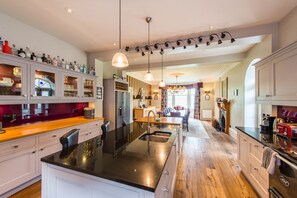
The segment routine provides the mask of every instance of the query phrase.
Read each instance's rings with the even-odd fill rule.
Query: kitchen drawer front
[[[39,147],[43,147],[45,145],[51,145],[55,144],[60,143],[59,138],[60,140],[60,137],[64,135],[64,134],[68,132],[68,130],[64,129],[59,129],[61,130],[57,130],[46,133],[38,136],[38,141]]]
[[[249,143],[249,147],[250,155],[251,155],[256,158],[259,162],[262,162],[263,150],[264,149],[262,144],[259,143],[251,139],[250,139]]]
[[[269,176],[266,170],[267,169],[264,169],[255,157],[250,157],[249,168],[250,175],[253,182],[250,183],[257,189],[257,190],[261,197],[268,197],[269,180]]]
[[[14,153],[20,151],[21,151],[27,148],[34,147],[36,146],[36,137],[34,136],[32,137],[22,138],[20,139],[9,141],[8,142],[0,143],[0,156],[6,154]]]

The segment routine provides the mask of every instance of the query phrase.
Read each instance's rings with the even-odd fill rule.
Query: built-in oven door
[[[276,163],[274,174],[270,175],[269,176],[269,188],[268,190],[271,198],[285,198],[296,197],[297,193],[297,187],[296,189],[297,183],[297,165],[289,161],[281,156],[277,155],[278,160],[280,161]]]

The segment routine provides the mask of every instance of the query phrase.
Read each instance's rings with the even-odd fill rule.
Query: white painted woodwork
[[[297,74],[297,41],[290,45],[277,51],[271,55],[255,64],[256,68],[256,97],[257,103],[269,104],[276,105],[297,105],[297,87],[295,86],[296,82]]]
[[[21,96],[10,96],[0,95],[0,104],[19,104],[42,103],[47,102],[54,103],[58,103],[65,102],[63,103],[78,102],[94,102],[96,99],[95,89],[96,87],[96,77],[86,74],[69,70],[63,68],[50,65],[11,55],[0,53],[0,63],[8,64],[14,66],[18,66],[22,67],[22,81]],[[35,70],[39,70],[48,72],[55,73],[55,95],[50,97],[42,96],[35,96]],[[78,77],[79,81],[78,83],[79,95],[80,96],[75,99],[67,97],[64,97],[64,93],[63,86],[64,88],[64,83],[63,79],[65,74],[71,74]],[[93,97],[84,97],[84,79],[86,79],[94,81],[93,85]]]
[[[261,197],[268,197],[269,177],[267,170],[262,167],[261,168],[261,164],[263,153],[263,145],[244,134],[241,131],[237,130],[238,138],[237,142],[238,144],[238,162],[240,166],[242,171],[253,187],[254,187]]]
[[[81,129],[82,134],[87,134],[83,138],[79,137],[80,142],[90,139],[102,134],[101,128],[100,127],[103,121],[98,120],[88,123],[60,129],[24,138],[20,138],[18,139],[0,143],[0,198],[4,192],[6,194],[10,191],[17,187],[24,186],[25,188],[26,183],[37,177],[41,175],[41,158],[51,154],[57,152],[62,149],[62,147],[59,141],[60,137],[72,129],[77,128]]]
[[[148,116],[148,112],[151,110],[155,112],[156,112],[156,107],[154,106],[149,106],[151,107],[143,108],[135,108],[134,111],[134,119],[138,119],[141,118],[146,117]],[[154,115],[152,114],[149,116],[151,117]]]
[[[13,154],[8,154],[0,157],[0,195],[28,181],[36,177],[36,149],[37,148],[33,147]]]
[[[79,172],[42,162],[42,197],[45,198],[95,198],[99,197],[110,198],[132,197],[139,198],[169,198],[173,197],[176,176],[176,172],[178,159],[177,146],[175,142],[168,157],[159,182],[157,187],[155,193],[151,192],[127,185],[97,177]]]

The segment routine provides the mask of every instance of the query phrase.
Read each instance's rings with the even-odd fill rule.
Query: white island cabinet
[[[177,151],[176,141],[175,141],[168,157],[157,186],[155,192],[144,189],[144,188],[121,183],[95,176],[59,166],[58,166],[44,162],[42,162],[42,197],[45,198],[106,198],[155,198],[171,198],[173,195],[175,183],[176,171],[178,158]]]

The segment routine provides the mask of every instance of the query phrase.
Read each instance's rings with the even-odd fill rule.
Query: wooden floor
[[[240,169],[236,161],[236,142],[229,136],[223,133],[217,132],[206,122],[202,122],[210,138],[208,139],[204,138],[184,137],[184,144],[181,157],[178,166],[174,198],[195,198],[206,197],[215,198],[213,197],[222,198],[257,197],[257,195],[245,178],[240,172]],[[12,196],[12,198],[41,198],[41,183],[38,182],[29,187]]]

